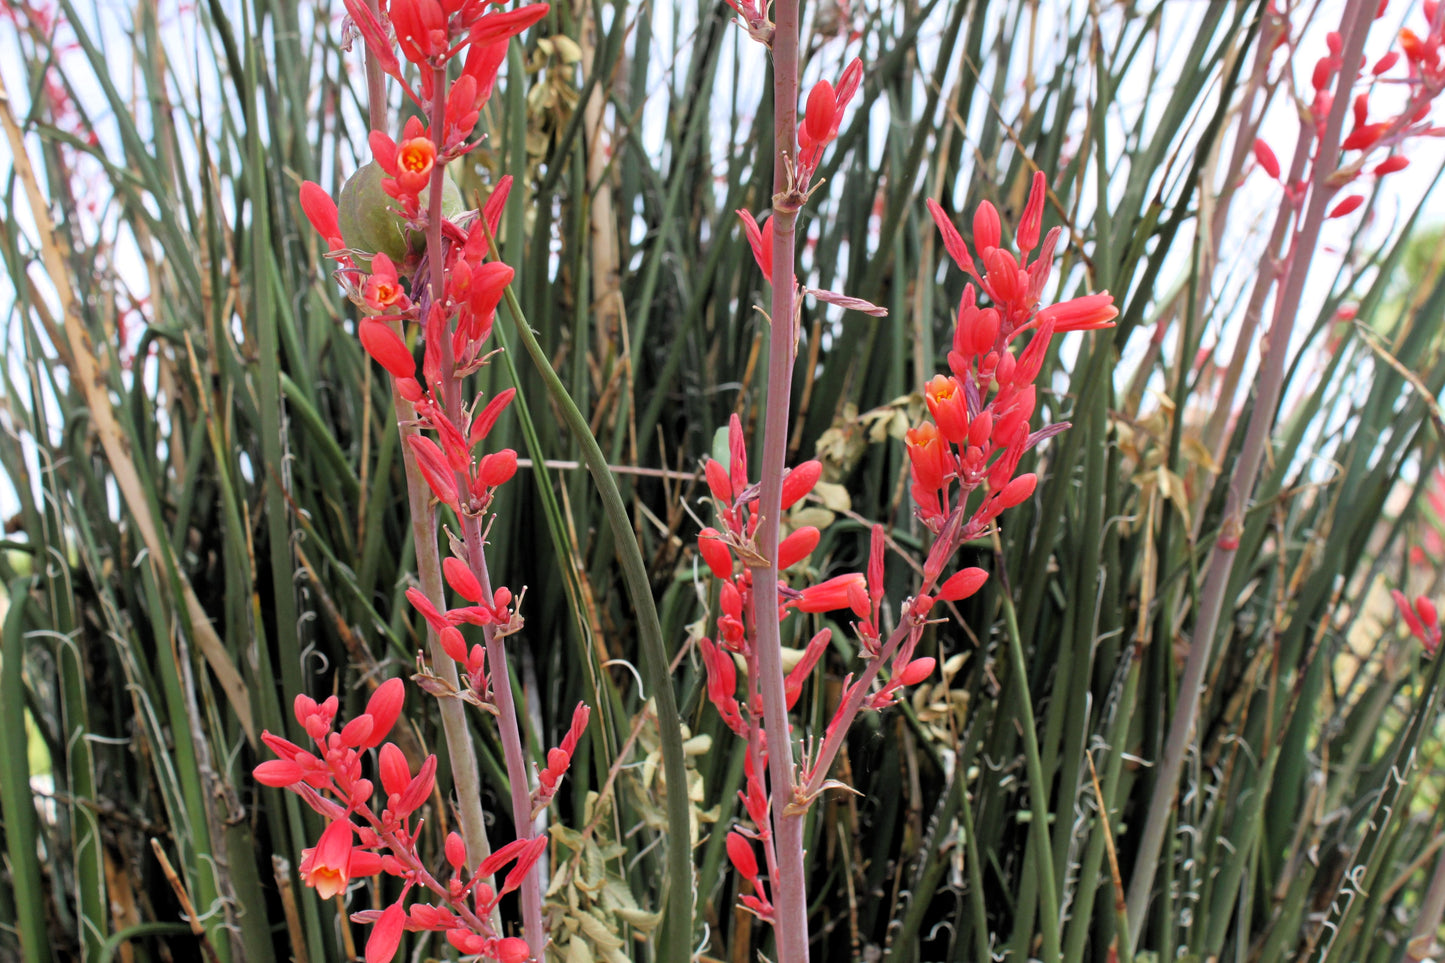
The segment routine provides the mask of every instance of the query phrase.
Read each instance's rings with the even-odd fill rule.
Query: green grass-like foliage
[[[365,157],[365,78],[339,45],[341,4],[210,0],[178,14],[171,4],[59,4],[54,32],[13,1],[0,25],[9,106],[56,231],[39,228],[16,157],[0,205],[1,463],[8,478],[0,658],[0,960],[141,960],[345,960],[364,936],[294,877],[321,825],[295,798],[252,782],[256,731],[292,732],[289,696],[341,694],[347,718],[381,679],[411,673],[422,627],[402,597],[414,569],[398,440],[386,379],[358,347],[348,306],[295,199],[305,178],[334,188]],[[920,385],[942,367],[963,278],[946,261],[922,200],[938,197],[959,223],[987,198],[1013,223],[1034,169],[1051,175],[1045,225],[1069,228],[1046,301],[1106,288],[1119,298],[1116,329],[1058,340],[1040,409],[1074,426],[1031,455],[1041,486],[971,558],[995,576],[924,642],[944,667],[901,710],[863,717],[836,773],[863,795],[833,794],[811,814],[807,836],[814,959],[1026,960],[1052,925],[1067,963],[1127,954],[1121,903],[1188,648],[1201,579],[1252,404],[1258,336],[1234,345],[1259,253],[1256,193],[1237,187],[1265,100],[1293,116],[1277,67],[1254,85],[1263,3],[1012,4],[991,0],[807,5],[803,76],[826,76],[861,49],[868,79],[819,175],[828,180],[801,225],[805,282],[888,306],[887,320],[805,306],[792,451],[825,459],[830,524],[811,562],[821,574],[861,565],[873,521],[920,560],[926,532],[910,517],[901,431],[922,409]],[[517,176],[500,237],[521,313],[614,467],[674,660],[675,717],[648,708],[635,619],[606,515],[581,449],[507,318],[496,329],[511,351],[481,376],[488,391],[516,384],[527,412],[492,435],[538,465],[501,494],[490,536],[494,572],[526,592],[527,629],[512,645],[533,750],[554,744],[580,698],[598,712],[558,801],[551,916],[560,959],[678,960],[653,942],[669,845],[661,733],[688,739],[697,899],[690,943],[706,960],[749,960],[765,929],[735,910],[722,838],[736,811],[743,750],[709,707],[692,639],[711,625],[693,535],[707,512],[697,467],[731,412],[759,421],[767,346],[761,279],[732,211],[769,206],[771,108],[761,54],[719,4],[605,3],[564,3],[514,47],[462,190],[469,197],[507,171]],[[1267,459],[1246,519],[1137,959],[1176,959],[1397,961],[1420,925],[1445,832],[1436,723],[1438,666],[1396,629],[1385,586],[1433,589],[1439,524],[1426,499],[1441,443],[1431,399],[1445,389],[1445,288],[1437,236],[1417,240],[1420,210],[1383,208],[1336,263],[1316,265]],[[820,733],[853,652],[841,625],[796,717]],[[505,813],[507,789],[493,730],[475,722],[489,812]],[[445,751],[431,703],[413,689],[402,747]],[[1026,674],[1044,784],[1030,786],[1021,737],[1019,673]],[[452,823],[444,778],[427,823],[435,843]],[[895,558],[896,598],[910,582]]]

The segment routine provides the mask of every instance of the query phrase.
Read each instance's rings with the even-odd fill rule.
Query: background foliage
[[[413,670],[419,627],[402,598],[412,569],[400,462],[385,380],[371,370],[295,197],[303,178],[336,187],[364,156],[364,81],[340,43],[340,3],[47,4],[8,1],[0,25],[9,108],[29,155],[12,154],[0,230],[6,277],[0,459],[8,478],[0,689],[0,801],[6,857],[0,895],[0,956],[39,960],[194,959],[200,942],[220,960],[331,960],[355,955],[351,925],[293,878],[319,827],[291,798],[250,781],[257,731],[289,731],[288,694],[339,694],[356,710],[379,680]],[[841,765],[861,794],[816,808],[809,837],[815,959],[970,960],[1037,955],[1039,927],[1056,925],[1069,963],[1108,958],[1158,755],[1189,645],[1195,595],[1249,409],[1259,343],[1242,306],[1264,248],[1258,221],[1279,199],[1250,177],[1249,149],[1261,124],[1292,123],[1290,55],[1261,53],[1262,3],[1006,3],[992,0],[807,5],[805,78],[830,77],[856,52],[869,64],[863,96],[826,163],[801,262],[809,282],[889,306],[886,321],[806,307],[792,450],[826,460],[821,569],[858,567],[873,520],[915,559],[924,543],[907,499],[901,431],[923,406],[917,389],[942,363],[963,278],[945,262],[922,200],[936,196],[955,216],[990,198],[1012,223],[1035,168],[1051,175],[1046,225],[1069,227],[1053,294],[1107,289],[1119,296],[1119,327],[1066,341],[1053,366],[1047,417],[1074,425],[1038,452],[1039,491],[975,557],[997,576],[926,643],[945,667],[906,707],[860,723]],[[731,412],[757,418],[765,350],[760,278],[732,212],[768,206],[770,112],[761,53],[715,4],[564,2],[510,55],[465,192],[516,173],[501,240],[525,317],[618,469],[673,653],[679,719],[648,710],[610,532],[576,447],[521,351],[490,366],[492,385],[518,385],[527,413],[499,429],[533,469],[503,493],[491,533],[495,571],[526,594],[527,631],[512,643],[537,748],[554,743],[579,698],[600,708],[564,791],[553,851],[554,938],[565,960],[648,959],[666,840],[658,728],[685,729],[697,817],[695,942],[707,959],[747,960],[760,929],[735,911],[722,848],[743,756],[707,703],[692,639],[710,623],[692,539],[704,510],[696,467]],[[1331,959],[1402,960],[1411,935],[1433,936],[1429,883],[1445,834],[1435,733],[1438,667],[1395,631],[1383,584],[1437,590],[1442,518],[1434,399],[1445,386],[1445,283],[1436,236],[1415,232],[1436,171],[1425,161],[1326,239],[1340,252],[1317,266],[1264,474],[1249,512],[1185,778],[1140,946],[1159,958],[1322,959],[1325,918],[1340,928]],[[1017,611],[1051,812],[1032,811],[1001,634]],[[820,730],[852,650],[840,630],[800,713]],[[477,723],[490,811],[505,812],[505,780],[489,725]],[[410,750],[443,748],[425,698],[408,704]],[[1298,11],[1304,64],[1329,26],[1325,8]],[[25,194],[31,168],[57,230],[45,232]],[[1377,28],[1379,46],[1412,10],[1400,5]],[[432,831],[449,826],[444,785],[431,810]],[[1044,817],[1052,852],[1033,852]]]

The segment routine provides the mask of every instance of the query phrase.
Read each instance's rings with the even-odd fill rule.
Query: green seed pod
[[[371,253],[385,253],[403,273],[410,255],[422,253],[426,244],[423,232],[407,230],[402,217],[396,211],[396,201],[383,189],[384,171],[372,161],[358,169],[342,186],[338,203],[338,222],[344,242],[353,253],[353,259],[362,270],[369,270]],[[443,179],[443,215],[454,219],[464,210],[464,200],[454,182],[448,176]],[[423,210],[428,203],[429,189],[419,194]]]

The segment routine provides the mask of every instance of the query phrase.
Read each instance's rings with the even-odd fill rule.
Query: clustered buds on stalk
[[[1421,643],[1428,655],[1434,656],[1439,648],[1442,635],[1436,607],[1426,596],[1418,596],[1412,603],[1404,593],[1398,590],[1391,590],[1392,597],[1395,602],[1401,617],[1410,631]]]
[[[1399,49],[1390,50],[1373,63],[1360,62],[1360,81],[1364,86],[1351,101],[1350,128],[1340,144],[1341,157],[1339,167],[1329,172],[1328,188],[1335,192],[1358,180],[1366,172],[1377,179],[1407,168],[1409,161],[1400,151],[1411,138],[1445,135],[1445,129],[1427,123],[1432,103],[1445,87],[1445,66],[1441,57],[1445,44],[1445,18],[1439,16],[1438,0],[1427,0],[1421,5],[1428,23],[1424,37],[1405,27],[1398,36]],[[1320,143],[1338,94],[1332,87],[1343,66],[1343,37],[1337,30],[1326,34],[1326,52],[1316,60],[1310,76],[1312,95],[1304,114],[1313,132],[1310,144]],[[1313,153],[1293,181],[1282,177],[1282,167],[1273,149],[1261,138],[1252,145],[1256,162],[1269,178],[1283,182],[1286,199],[1299,205],[1309,189],[1308,168],[1313,166]],[[1371,118],[1371,96],[1379,86],[1404,87],[1408,94],[1400,108]],[[1332,205],[1325,218],[1345,217],[1365,204],[1363,193],[1350,193]],[[1287,20],[1271,6],[1271,12],[1280,22],[1280,44],[1288,42]],[[1406,76],[1389,76],[1404,56]],[[1375,16],[1384,15],[1386,3],[1381,3]]]
[[[402,880],[402,894],[387,909],[353,913],[354,922],[373,925],[365,949],[365,963],[384,963],[394,957],[404,930],[441,932],[457,950],[508,963],[521,963],[531,955],[525,940],[496,933],[490,921],[502,896],[517,889],[545,850],[545,838],[519,840],[494,852],[469,874],[465,867],[465,848],[455,833],[448,836],[444,849],[453,874],[444,883],[433,875],[416,849],[422,821],[415,816],[434,792],[437,757],[429,755],[414,774],[401,748],[385,739],[401,713],[405,686],[401,679],[392,679],[377,687],[364,712],[336,731],[337,696],[319,703],[304,695],[295,697],[294,712],[298,723],[316,745],[314,753],[267,731],[261,737],[278,758],[258,765],[253,774],[260,784],[293,791],[328,822],[315,847],[302,851],[301,878],[325,900],[343,894],[352,881],[385,874]],[[417,888],[430,892],[439,904],[404,901]],[[510,863],[514,864],[498,891],[485,882]],[[374,748],[373,779],[364,775],[364,760]]]
[[[373,159],[346,181],[337,204],[315,183],[301,186],[301,207],[339,265],[337,275],[363,314],[356,331],[362,347],[391,377],[395,395],[415,413],[404,434],[410,457],[437,502],[454,512],[463,533],[440,566],[447,585],[463,601],[451,607],[413,587],[406,596],[433,631],[439,652],[460,665],[461,691],[419,662],[416,681],[434,696],[460,698],[498,716],[519,839],[493,852],[467,874],[467,844],[454,833],[444,843],[452,878],[443,882],[431,876],[416,850],[419,825],[410,820],[433,790],[436,759],[430,756],[416,776],[395,744],[380,745],[375,768],[385,799],[379,813],[371,808],[373,783],[363,776],[362,750],[377,746],[400,712],[402,682],[383,684],[365,715],[332,734],[337,699],[318,705],[302,695],[297,700],[298,720],[322,751],[315,755],[269,734],[266,741],[281,758],[257,767],[258,781],[295,790],[330,821],[327,830],[302,862],[303,879],[325,897],[340,894],[349,880],[382,872],[405,879],[401,898],[384,910],[356,913],[353,920],[374,925],[366,950],[367,963],[392,959],[405,929],[440,931],[462,953],[513,963],[539,957],[545,944],[535,866],[546,848],[546,836],[532,837],[531,821],[551,803],[587,725],[589,710],[579,704],[562,745],[550,751],[532,792],[501,640],[521,630],[520,596],[488,582],[482,521],[498,489],[515,475],[519,464],[514,450],[478,452],[516,392],[509,390],[466,404],[463,381],[486,364],[496,312],[515,271],[489,257],[512,179],[503,177],[478,213],[466,211],[444,168],[477,146],[474,132],[512,38],[538,22],[550,9],[544,2],[491,13],[485,0],[381,0],[373,10],[364,0],[343,0],[374,64],[398,82],[421,113],[407,118],[398,137],[377,128],[368,137]],[[495,911],[503,895],[521,889],[526,940],[497,933]],[[403,903],[416,887],[432,892],[439,904]],[[420,366],[405,332],[410,325],[424,345]],[[480,627],[486,644],[467,644],[463,627]],[[514,865],[496,891],[491,878],[509,863]]]

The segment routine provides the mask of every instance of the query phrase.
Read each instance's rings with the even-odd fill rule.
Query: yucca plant
[[[559,4],[509,42],[472,151],[452,168],[461,210],[480,209],[504,174],[514,179],[496,218],[494,258],[515,271],[493,328],[495,355],[467,391],[516,394],[486,450],[516,449],[520,469],[489,506],[488,563],[525,594],[526,631],[507,643],[523,772],[545,772],[581,701],[593,707],[565,779],[530,831],[547,839],[540,903],[549,960],[656,960],[810,959],[1416,961],[1433,957],[1445,902],[1436,620],[1444,511],[1439,470],[1445,281],[1434,220],[1443,11],[1432,3],[925,3],[804,5],[798,23],[796,107],[859,58],[861,81],[815,169],[792,263],[802,287],[858,300],[803,300],[786,423],[766,431],[776,308],[738,212],[774,207],[775,59],[753,36],[786,25],[779,5]],[[394,139],[416,107],[369,77],[343,3],[100,4],[0,2],[0,110],[9,158],[0,247],[6,270],[0,653],[0,959],[330,960],[356,957],[402,885],[383,874],[324,899],[298,873],[326,823],[295,796],[257,785],[262,730],[302,740],[291,700],[336,695],[339,719],[361,716],[388,680],[439,666],[407,591],[441,585],[414,541],[416,491],[387,369],[374,364],[301,201],[308,180],[333,197],[372,154],[373,105],[384,105]],[[882,538],[889,598],[908,599],[935,539],[911,483],[907,432],[934,416],[924,386],[947,367],[967,275],[946,254],[980,252],[983,202],[1014,227],[1042,172],[1041,231],[1063,227],[1043,305],[1112,291],[1116,326],[1052,340],[1038,379],[1035,427],[1068,424],[1019,461],[1038,486],[958,555],[989,580],[920,633],[910,658],[936,662],[892,710],[860,717],[825,775],[841,784],[799,818],[804,931],[785,945],[738,901],[781,881],[735,852],[749,752],[711,699],[708,659],[723,593],[696,536],[713,521],[706,461],[730,467],[733,416],[750,465],[818,463],[819,483],[785,521],[819,534],[791,581],[799,587],[861,570]],[[417,849],[445,873],[448,833],[511,832],[517,758],[490,721],[412,692],[389,737],[410,764],[438,755]],[[823,740],[861,647],[846,610],[792,615],[781,658],[828,630],[790,716],[798,751]],[[408,959],[458,955],[437,933],[404,938]],[[522,937],[528,912],[509,896],[498,909],[505,935]]]

